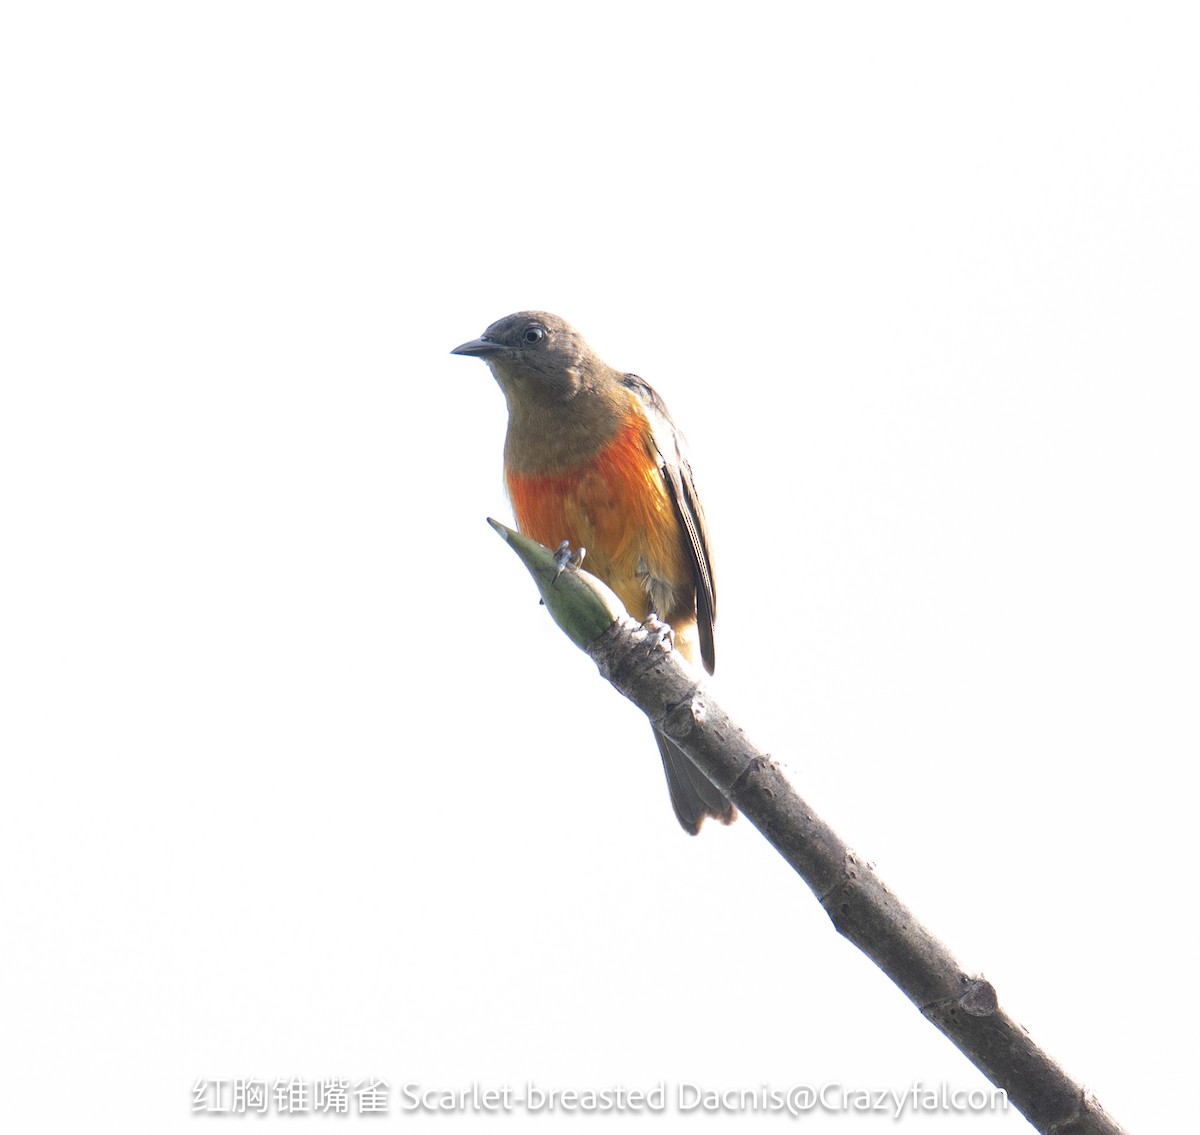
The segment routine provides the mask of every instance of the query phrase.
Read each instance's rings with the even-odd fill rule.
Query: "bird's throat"
[[[630,402],[626,392],[618,387],[610,389],[583,389],[567,400],[554,401],[508,396],[509,419],[504,450],[505,469],[520,475],[552,473],[573,469],[605,449],[628,422]]]

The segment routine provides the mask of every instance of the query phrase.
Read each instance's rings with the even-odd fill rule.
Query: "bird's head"
[[[509,401],[530,399],[559,401],[573,398],[603,367],[579,334],[560,317],[541,311],[523,311],[505,317],[491,324],[479,338],[461,344],[451,353],[482,358],[489,366]]]

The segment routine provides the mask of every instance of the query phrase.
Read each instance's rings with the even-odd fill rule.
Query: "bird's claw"
[[[568,565],[578,568],[582,566],[586,553],[586,548],[582,547],[572,551],[569,540],[564,539],[558,546],[553,555],[557,568],[554,577],[556,581]]]
[[[662,647],[671,651],[674,647],[674,632],[672,627],[667,623],[659,619],[656,613],[652,612],[647,616],[642,625],[649,635],[653,645]]]

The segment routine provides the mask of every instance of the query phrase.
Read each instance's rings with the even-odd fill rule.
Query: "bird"
[[[713,673],[716,599],[708,530],[684,439],[658,393],[642,377],[621,372],[602,361],[568,322],[545,311],[520,311],[490,324],[481,336],[455,347],[452,354],[477,357],[487,363],[507,402],[508,420],[503,455],[505,484],[519,531],[549,548],[586,549],[586,568],[612,588],[632,616],[644,622],[653,614],[671,625],[675,648],[694,666],[697,652],[705,671]],[[675,814],[684,830],[695,836],[708,816],[728,825],[737,817],[732,803],[671,739],[654,727]]]

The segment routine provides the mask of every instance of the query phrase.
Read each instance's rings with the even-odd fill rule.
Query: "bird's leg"
[[[642,623],[656,647],[665,645],[668,650],[674,649],[675,639],[673,628],[667,623],[659,619],[656,613],[651,612]]]
[[[586,553],[586,548],[582,546],[576,550],[571,549],[569,540],[564,539],[559,545],[554,553],[554,558],[557,568],[553,579],[558,578],[568,565],[578,568],[582,566]]]

